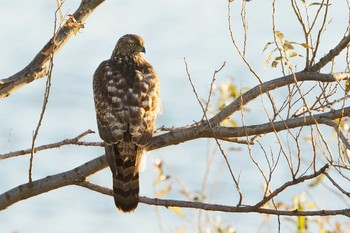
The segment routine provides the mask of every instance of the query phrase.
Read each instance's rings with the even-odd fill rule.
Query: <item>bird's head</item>
[[[119,39],[113,52],[113,55],[120,54],[131,55],[133,56],[138,55],[141,53],[145,53],[146,51],[144,46],[144,42],[142,38],[142,37],[139,36],[134,34],[126,34]]]

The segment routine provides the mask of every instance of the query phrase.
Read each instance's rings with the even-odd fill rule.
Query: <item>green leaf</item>
[[[263,52],[272,44],[274,43],[272,42],[267,42],[263,50]]]
[[[279,61],[283,59],[283,56],[277,56],[279,57],[275,57],[275,61]]]
[[[275,31],[275,36],[279,38],[281,41],[284,37],[284,34],[283,33],[279,31]]]
[[[305,43],[302,43],[298,44],[307,49],[308,49],[311,47],[307,44]]]
[[[286,40],[283,44],[283,49],[286,51],[294,49],[294,48],[290,42]]]
[[[279,63],[275,60],[271,63],[271,67],[276,68],[278,64]]]
[[[299,54],[294,51],[290,53],[289,57],[291,58],[297,56],[299,56],[297,55]]]
[[[345,85],[345,91],[348,93],[350,90],[350,79],[347,79]]]

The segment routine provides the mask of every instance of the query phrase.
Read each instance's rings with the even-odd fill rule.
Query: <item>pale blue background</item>
[[[37,142],[37,146],[73,137],[88,129],[97,130],[92,95],[92,75],[100,62],[108,58],[118,38],[127,33],[136,33],[144,36],[147,52],[146,57],[154,66],[160,76],[163,113],[157,120],[157,126],[185,126],[201,119],[202,113],[187,79],[183,58],[186,57],[192,77],[200,97],[206,99],[213,72],[226,61],[226,66],[218,75],[218,82],[222,83],[228,78],[233,78],[238,87],[254,87],[257,82],[237,55],[230,40],[227,17],[227,2],[223,0],[193,1],[180,0],[172,1],[157,0],[143,1],[108,1],[102,4],[85,22],[85,28],[70,40],[55,58],[51,93],[45,118]],[[155,207],[141,204],[134,214],[125,215],[115,210],[112,198],[78,187],[65,187],[15,204],[0,213],[0,232],[103,232],[160,232]],[[55,0],[0,1],[0,78],[6,78],[26,66],[52,35],[54,14],[56,7]],[[0,100],[0,154],[30,147],[32,134],[39,118],[46,78],[31,83],[8,97]],[[154,151],[148,156],[146,171],[141,174],[141,195],[153,197],[152,183],[155,177],[152,166],[155,159],[162,158],[192,192],[200,191],[206,165],[208,139],[202,139]],[[267,55],[261,52],[267,42],[273,40],[271,21],[271,2],[256,0],[248,3],[249,34],[247,58],[265,81],[280,76],[278,70],[264,69],[264,61]],[[38,153],[34,163],[34,178],[37,179],[73,168],[104,153],[102,148],[68,146]],[[241,187],[245,194],[245,203],[252,204],[261,198],[261,179],[249,158],[245,146],[225,145],[242,151],[235,150],[228,153],[234,173],[241,175]],[[217,156],[208,181],[208,197],[210,202],[233,205],[237,204],[237,195],[222,157]],[[28,181],[28,156],[0,161],[0,193]],[[342,38],[348,19],[348,11],[335,3],[330,9],[330,14],[335,17],[318,54],[324,54]],[[278,4],[277,28],[286,34],[291,41],[303,42],[299,27],[290,11],[289,0]],[[175,232],[177,227],[184,226],[187,232],[197,231],[195,211],[185,211],[186,218],[182,219],[171,211],[163,210],[160,215],[165,232]],[[221,214],[222,221],[230,224],[241,232],[257,232],[263,219],[256,214]],[[237,41],[242,45],[242,29],[240,25],[240,2],[236,0],[233,6],[231,18]],[[254,110],[262,103],[257,101],[249,106],[251,111],[244,116],[247,124],[267,121],[261,110]],[[111,180],[110,171],[106,169],[90,179],[96,183],[110,187]],[[63,13],[73,13],[80,1],[65,0]],[[184,199],[179,193],[180,187],[175,181],[172,192],[166,197]],[[268,149],[278,147],[275,139],[267,138],[262,140]],[[289,173],[282,168],[276,170],[276,177],[289,178]],[[291,204],[291,197],[301,190],[291,190],[283,196]],[[255,157],[264,162],[262,151],[256,146]],[[99,141],[98,135],[86,137],[86,140]],[[343,202],[332,201],[332,207],[342,206]],[[284,223],[281,228],[288,232],[292,229]],[[276,224],[276,218],[272,216],[270,224]],[[214,143],[210,142],[209,149],[213,151]],[[265,233],[269,230],[268,224],[263,227]],[[327,199],[320,203],[327,207]],[[339,64],[339,69],[345,68]],[[239,113],[235,118],[240,119]]]

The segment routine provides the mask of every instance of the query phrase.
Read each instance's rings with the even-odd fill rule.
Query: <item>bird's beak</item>
[[[141,47],[141,52],[146,53],[146,50],[144,46]]]

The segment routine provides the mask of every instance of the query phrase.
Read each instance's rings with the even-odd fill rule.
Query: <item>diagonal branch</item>
[[[45,178],[21,185],[10,190],[0,195],[0,210],[3,210],[15,203],[29,198],[49,191],[63,187],[68,185],[77,184],[84,181],[89,176],[106,167],[107,163],[105,157],[106,156],[100,156],[80,166],[68,171],[50,176],[48,176]]]
[[[314,173],[310,175],[305,175],[288,182],[285,183],[267,196],[262,200],[255,205],[254,207],[259,208],[269,201],[273,198],[275,197],[287,188],[294,185],[301,183],[307,180],[315,178],[320,175],[324,173],[329,166],[330,165],[326,164],[320,169]]]
[[[345,72],[328,74],[324,74],[316,72],[299,72],[294,74],[285,76],[265,82],[256,86],[243,94],[230,104],[224,108],[218,113],[210,119],[210,124],[214,125],[218,124],[238,110],[240,110],[241,106],[245,106],[249,102],[253,100],[259,96],[267,92],[281,87],[290,85],[295,83],[295,81],[308,81],[331,82],[335,82],[343,80],[350,78],[350,72]]]
[[[295,79],[291,76],[288,76],[270,81],[257,86],[244,94],[225,108],[210,120],[212,128],[208,127],[205,123],[200,123],[180,130],[176,130],[154,137],[148,149],[152,150],[167,146],[176,144],[197,138],[206,137],[213,137],[213,131],[217,137],[233,137],[246,136],[246,134],[261,134],[260,130],[280,130],[310,124],[315,124],[320,118],[324,117],[330,119],[334,119],[350,115],[350,107],[326,113],[315,115],[312,117],[303,117],[277,122],[264,124],[257,126],[249,126],[233,128],[225,127],[218,127],[218,123],[234,112],[238,110],[241,105],[247,103],[263,93],[286,85],[292,84]],[[0,195],[0,211],[17,202],[45,192],[69,185],[78,185],[85,181],[86,177],[106,167],[107,163],[104,156],[100,156],[74,169],[35,181],[30,184],[24,184],[14,188]],[[333,82],[348,78],[350,73],[322,74],[312,72],[296,73],[297,81],[310,81]],[[230,207],[232,213],[232,208],[236,210],[236,207]],[[206,207],[201,206],[202,209],[206,209]],[[211,205],[209,209],[214,210]],[[215,210],[224,211],[219,208]],[[168,202],[163,205],[170,205]],[[262,208],[257,210],[264,211]],[[341,214],[339,211],[335,214]],[[276,213],[284,213],[276,211]],[[186,205],[181,207],[187,207]],[[331,211],[329,214],[332,215]]]
[[[327,54],[318,61],[320,62],[318,62],[312,66],[311,65],[310,71],[318,71],[326,65],[331,61],[337,56],[341,53],[340,52],[344,50],[350,43],[350,31],[339,43],[339,44],[335,46],[332,50],[330,50],[328,54]]]
[[[62,26],[58,31],[56,35],[52,38],[49,41],[39,52],[34,58],[27,66],[17,73],[5,79],[0,80],[0,98],[5,98],[18,89],[31,82],[35,80],[47,76],[47,70],[46,65],[48,64],[51,54],[56,54],[74,34],[74,28],[67,26]],[[80,6],[73,15],[77,22],[82,23],[93,11],[97,7],[106,0],[82,0]]]
[[[83,137],[89,134],[94,133],[94,131],[90,130],[88,130],[84,132],[73,138],[69,139],[65,139],[59,142],[44,145],[40,146],[34,148],[34,153],[36,153],[39,151],[56,148],[58,148],[65,145],[69,145],[90,146],[104,146],[104,142],[90,142],[80,141]],[[0,154],[0,160],[23,155],[30,154],[32,150],[30,147],[29,149],[16,151],[4,154]]]

